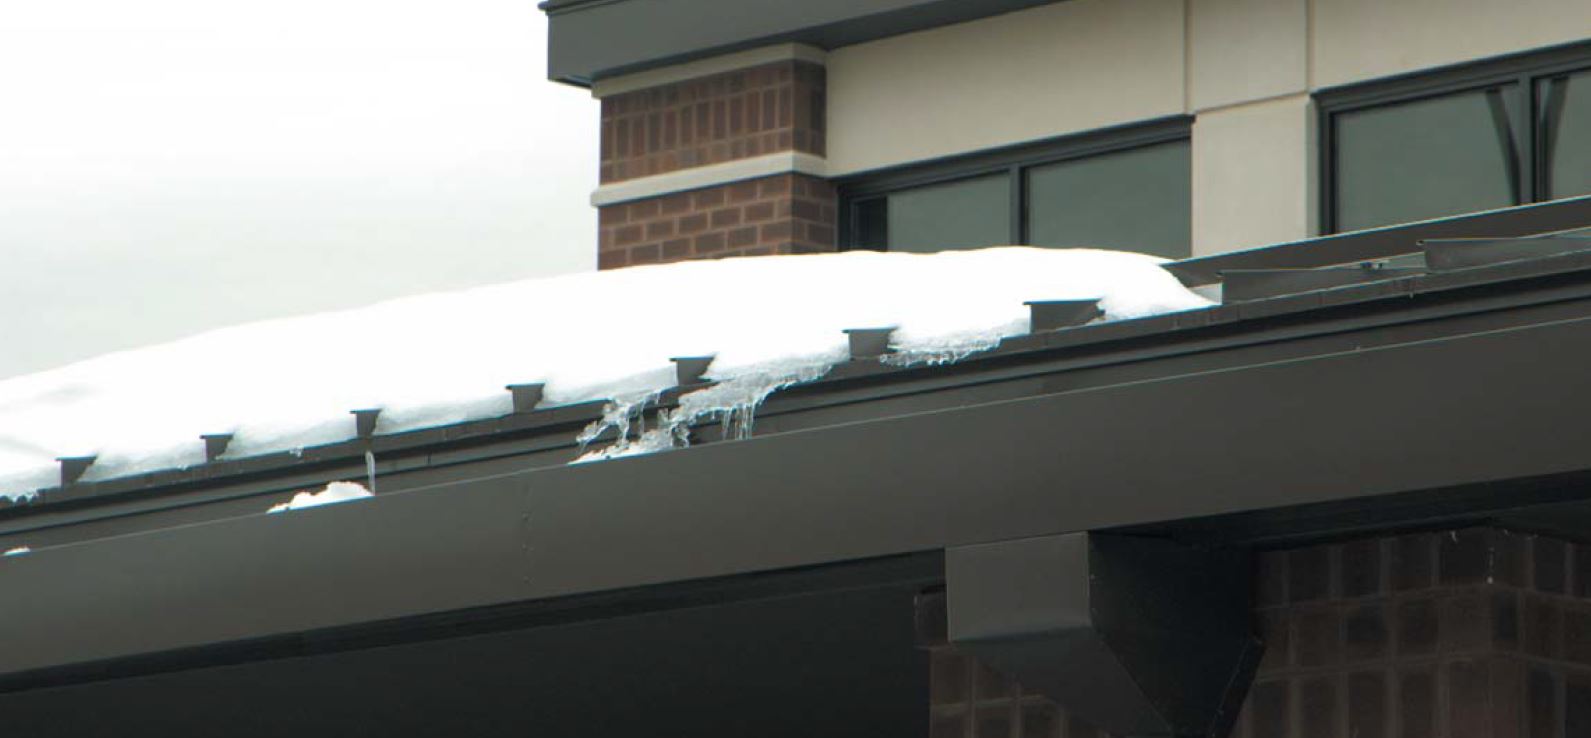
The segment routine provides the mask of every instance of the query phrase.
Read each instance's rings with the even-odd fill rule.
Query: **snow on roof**
[[[762,376],[761,391],[817,376],[848,355],[844,329],[895,326],[896,360],[948,360],[1028,331],[1027,300],[1099,298],[1107,321],[1207,306],[1209,302],[1187,290],[1152,257],[1123,252],[1002,247],[931,254],[861,252],[698,261],[539,279],[389,301],[364,308],[240,325],[0,382],[0,494],[17,500],[59,484],[58,458],[98,456],[81,478],[90,481],[205,463],[200,434],[232,433],[225,459],[349,440],[355,433],[349,410],[381,407],[377,433],[390,433],[503,415],[512,411],[506,384],[545,382],[541,407],[646,395],[674,385],[673,356],[716,356],[706,376],[717,381]]]

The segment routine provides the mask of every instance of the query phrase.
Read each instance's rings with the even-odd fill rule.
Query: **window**
[[[1018,243],[1052,247],[1085,246],[1139,251],[1175,259],[1189,256],[1191,240],[1191,176],[1188,120],[1181,118],[1125,129],[1102,132],[865,175],[841,182],[843,247],[922,252]]]
[[[1320,93],[1319,97],[1323,132],[1323,213],[1326,232],[1351,231],[1591,193],[1591,48],[1583,46]]]

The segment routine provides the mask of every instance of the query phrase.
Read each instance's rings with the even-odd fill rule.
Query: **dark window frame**
[[[1516,201],[1509,206],[1519,206],[1551,200],[1547,152],[1542,144],[1544,129],[1539,110],[1538,82],[1548,78],[1591,70],[1591,43],[1577,43],[1414,72],[1382,79],[1322,89],[1314,94],[1317,110],[1320,227],[1322,236],[1338,233],[1337,172],[1338,133],[1336,116],[1460,93],[1504,89],[1505,103],[1512,103],[1506,114],[1514,147],[1506,154],[1514,173],[1512,187]]]
[[[1193,116],[1177,115],[1043,140],[853,174],[835,179],[839,192],[838,237],[840,250],[872,250],[858,244],[856,209],[861,204],[902,190],[1002,173],[1007,176],[1011,192],[1008,231],[1011,244],[1025,243],[1028,236],[1028,203],[1027,171],[1031,168],[1166,143],[1191,140]]]

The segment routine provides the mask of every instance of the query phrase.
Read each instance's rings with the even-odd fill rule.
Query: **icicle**
[[[367,470],[367,489],[373,494],[376,489],[376,483],[375,458],[372,450],[367,449],[364,453]]]
[[[658,426],[649,430],[641,427],[632,441],[629,435],[630,418],[637,417],[646,404],[656,400],[656,393],[647,396],[642,403],[615,400],[606,407],[603,419],[588,426],[579,437],[583,447],[610,427],[619,429],[619,439],[610,446],[584,453],[571,463],[585,463],[690,446],[690,428],[695,422],[714,417],[720,418],[725,438],[743,439],[751,437],[755,411],[771,394],[786,387],[820,378],[834,365],[834,361],[815,361],[777,373],[761,372],[726,379],[711,386],[682,395],[676,408],[658,413]]]
[[[632,424],[640,425],[636,438],[646,434],[643,415],[648,406],[653,405],[661,394],[661,390],[650,390],[616,397],[605,405],[602,418],[587,425],[576,438],[582,450],[611,427],[617,431],[617,439],[613,447],[620,452],[626,449],[631,443],[630,433]]]

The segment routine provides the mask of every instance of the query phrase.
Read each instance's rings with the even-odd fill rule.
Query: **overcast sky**
[[[531,0],[52,0],[0,3],[0,378],[252,319],[359,305],[392,296],[594,268],[595,216],[586,199],[595,185],[597,108],[587,92],[545,81],[545,19]]]

